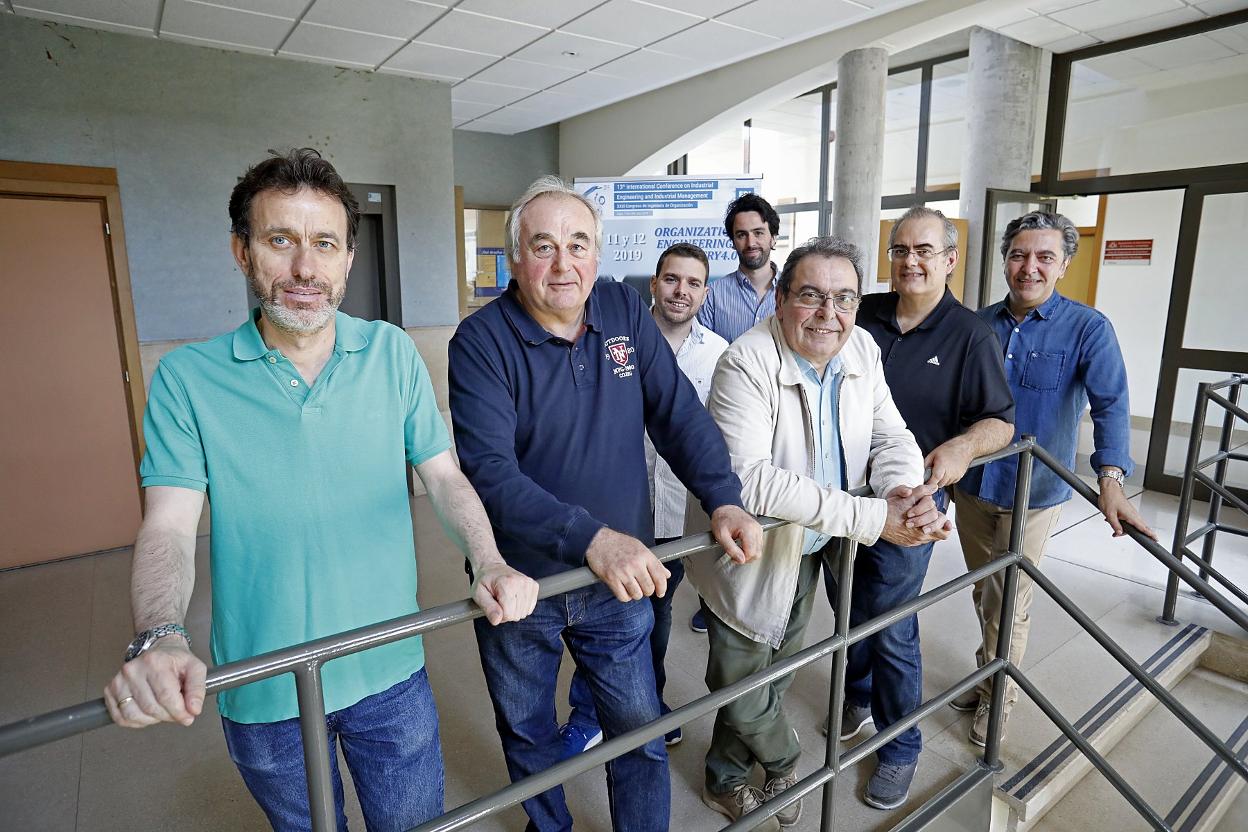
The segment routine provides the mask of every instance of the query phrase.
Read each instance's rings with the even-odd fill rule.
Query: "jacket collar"
[[[778,379],[781,384],[792,386],[801,384],[803,377],[802,371],[784,337],[778,318],[773,314],[767,321],[780,361]],[[847,378],[860,376],[866,371],[867,357],[862,341],[862,337],[871,338],[856,327],[851,331],[850,336],[838,354],[841,360],[841,373]]]

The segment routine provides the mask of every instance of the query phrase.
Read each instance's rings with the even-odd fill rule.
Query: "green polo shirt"
[[[337,312],[334,354],[311,387],[280,352],[266,348],[253,318],[232,333],[175,350],[162,359],[152,382],[144,423],[147,448],[141,468],[142,486],[174,486],[206,492],[211,506],[212,658],[218,665],[418,611],[415,551],[405,463],[419,464],[451,447],[426,368],[405,332],[385,322],[366,322]],[[424,665],[423,647],[418,637],[329,661],[322,669],[327,712],[338,710],[401,682]],[[224,692],[217,698],[220,714],[239,723],[272,722],[298,715],[293,675],[286,674]]]

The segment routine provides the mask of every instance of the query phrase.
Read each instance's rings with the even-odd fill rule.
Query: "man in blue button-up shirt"
[[[1008,223],[1001,246],[1009,292],[1007,298],[978,312],[997,334],[1004,353],[1007,377],[1015,402],[1015,439],[1030,434],[1068,468],[1074,469],[1080,422],[1085,407],[1091,406],[1094,448],[1090,463],[1099,476],[1101,512],[1118,537],[1125,522],[1156,538],[1123,492],[1123,480],[1134,470],[1129,451],[1129,414],[1126,370],[1112,325],[1101,312],[1057,294],[1055,288],[1077,250],[1079,232],[1067,217],[1035,211]],[[1004,553],[1008,546],[1017,462],[1017,455],[970,470],[955,488],[956,519],[967,568],[976,569]],[[1036,465],[1033,474],[1022,555],[1038,564],[1063,503],[1071,497],[1071,489],[1045,466]],[[976,657],[981,666],[996,654],[1004,575],[999,573],[975,585],[973,594],[984,637]],[[1019,665],[1026,647],[1033,582],[1020,571],[1009,658]],[[969,739],[980,746],[985,743],[990,686],[985,682],[973,696],[952,703],[959,710],[977,709]],[[1011,680],[1006,693],[1007,715],[1019,692]]]
[[[698,322],[731,343],[754,326],[775,312],[775,291],[778,269],[771,257],[779,230],[779,215],[765,199],[753,192],[739,197],[730,204],[725,217],[725,232],[730,239],[739,259],[739,269],[712,282],[707,298],[698,314]]]
[[[514,278],[504,296],[462,322],[450,346],[450,402],[459,457],[492,520],[499,549],[508,564],[535,579],[587,565],[603,582],[542,600],[524,626],[476,627],[478,646],[511,779],[518,780],[557,763],[562,755],[553,695],[565,643],[589,685],[605,737],[628,732],[660,716],[649,643],[654,611],[646,596],[665,595],[668,572],[652,553],[653,527],[644,444],[645,434],[710,516],[712,534],[737,564],[754,560],[762,549],[762,528],[741,506],[741,483],[733,472],[725,442],[639,295],[623,284],[596,280],[602,222],[586,197],[554,177],[542,177],[513,205],[505,238]],[[670,794],[666,750],[662,736],[607,763],[613,827],[638,832],[668,829]],[[567,830],[573,825],[559,786],[523,803],[534,830]]]

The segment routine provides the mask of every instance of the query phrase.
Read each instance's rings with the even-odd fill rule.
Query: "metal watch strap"
[[[1111,469],[1100,469],[1098,472],[1098,479],[1111,479],[1118,483],[1119,486],[1125,490],[1125,476],[1122,471]]]
[[[144,631],[138,634],[128,650],[124,661],[133,660],[148,650],[161,638],[174,634],[181,635],[186,641],[189,648],[191,644],[191,639],[188,632],[183,626],[176,623],[166,623]]]

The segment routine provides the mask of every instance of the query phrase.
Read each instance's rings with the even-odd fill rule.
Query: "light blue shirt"
[[[749,279],[740,269],[711,282],[707,297],[698,314],[698,321],[704,326],[731,343],[757,324],[775,312],[775,291],[778,273],[776,265],[772,263],[773,276],[761,300]]]
[[[840,356],[834,356],[827,364],[821,377],[810,362],[793,352],[802,376],[802,382],[807,402],[812,407],[814,442],[814,478],[822,487],[840,490],[843,486],[843,456],[840,444],[838,417],[838,396],[842,365]],[[832,537],[807,528],[805,532],[802,551],[804,555],[818,552]]]

